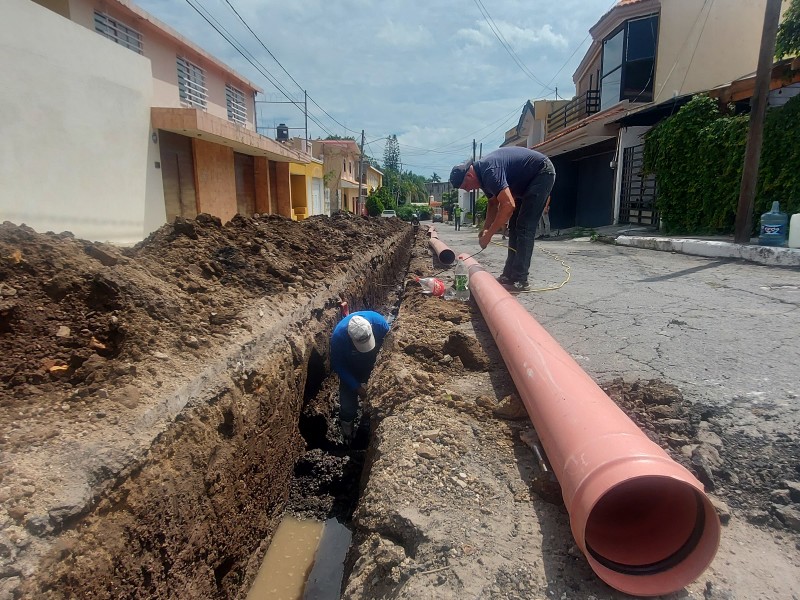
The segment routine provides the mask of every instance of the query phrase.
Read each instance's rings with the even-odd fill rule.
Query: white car
[[[381,212],[381,217],[396,217],[396,211],[394,210],[385,210]]]

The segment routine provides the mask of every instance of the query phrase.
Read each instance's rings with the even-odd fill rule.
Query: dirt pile
[[[365,219],[341,214],[296,222],[276,217],[237,218],[225,225],[208,215],[167,225],[134,248],[119,248],[75,239],[69,234],[43,234],[7,223],[0,226],[0,420],[0,550],[0,598],[12,597],[24,583],[36,597],[115,596],[110,590],[139,597],[174,597],[179,586],[190,597],[232,597],[247,582],[255,552],[272,531],[287,499],[292,466],[303,446],[297,424],[310,370],[317,382],[326,368],[327,339],[343,296],[356,307],[374,301],[399,271],[411,227],[395,219]],[[45,556],[49,568],[42,572],[39,560]]]
[[[349,577],[342,593],[346,600],[438,598],[443,600],[469,597],[493,599],[596,598],[619,600],[630,597],[608,587],[594,574],[575,543],[560,491],[543,473],[532,445],[538,440],[494,342],[476,306],[424,296],[412,288],[405,296],[393,333],[385,345],[369,384],[374,436],[365,471],[365,489],[354,516],[354,540],[348,560]],[[769,466],[736,443],[738,424],[721,410],[687,402],[677,388],[660,380],[627,382],[615,379],[602,387],[650,438],[705,482],[724,524],[723,542],[714,564],[694,584],[666,598],[724,599],[757,597],[778,600],[800,593],[795,576],[800,545],[791,515],[798,487],[789,481],[785,489],[776,491],[774,485],[788,479],[796,481],[797,449],[789,439]],[[411,264],[418,274],[427,275],[440,269],[419,248]],[[768,515],[754,528],[751,509]],[[736,479],[753,481],[752,487],[736,486]],[[452,272],[439,275],[446,283],[452,281]],[[725,461],[710,462],[719,453]],[[752,467],[762,465],[763,474]]]

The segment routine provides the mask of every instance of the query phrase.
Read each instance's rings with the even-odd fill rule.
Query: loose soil
[[[0,508],[0,598],[243,598],[284,509],[313,518],[351,517],[355,536],[348,562],[343,598],[624,598],[598,580],[573,543],[557,484],[544,478],[530,445],[536,437],[476,305],[426,297],[410,279],[397,290],[407,263],[391,259],[413,251],[410,273],[424,276],[434,272],[422,232],[413,243],[409,226],[394,219],[315,217],[298,223],[275,217],[237,218],[227,225],[205,215],[164,227],[136,247],[124,249],[6,224],[0,225]],[[800,598],[798,535],[800,503],[800,454],[796,438],[780,437],[761,446],[737,430],[724,410],[688,404],[668,381],[627,382],[603,382],[604,389],[652,439],[688,468],[712,491],[725,527],[722,548],[710,570],[674,598]],[[403,302],[370,381],[369,397],[354,448],[343,448],[336,423],[336,379],[328,378],[327,341],[343,298],[354,308],[390,306],[396,290]],[[181,406],[164,400],[168,391],[195,377],[199,382]],[[264,336],[281,341],[260,364],[251,351]],[[780,419],[779,408],[764,406],[764,419]]]

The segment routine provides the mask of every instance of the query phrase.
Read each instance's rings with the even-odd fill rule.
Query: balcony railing
[[[560,108],[549,114],[547,120],[547,138],[588,116],[599,112],[600,106],[600,90],[590,90],[582,95],[575,98]]]

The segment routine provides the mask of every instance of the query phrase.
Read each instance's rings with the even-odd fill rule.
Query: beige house
[[[13,173],[0,170],[0,210],[4,218],[40,229],[70,230],[78,236],[124,243],[133,243],[176,216],[193,217],[204,211],[227,221],[236,214],[276,213],[292,217],[290,163],[308,164],[308,155],[256,133],[254,96],[260,88],[128,0],[4,0],[0,59],[19,73],[0,93],[0,109],[19,123],[4,141],[21,158]],[[14,196],[28,199],[24,207],[14,206]]]
[[[500,147],[515,146],[530,148],[544,141],[546,133],[547,116],[567,104],[567,100],[528,100],[523,108],[520,118],[516,126],[506,132],[504,141]]]
[[[331,212],[342,210],[356,213],[360,212],[357,205],[359,188],[358,173],[361,152],[355,141],[347,139],[343,140],[312,140],[312,153],[315,158],[323,161],[323,167],[325,187],[329,190]]]
[[[545,139],[532,147],[552,157],[557,171],[557,182],[552,194],[551,225],[557,228],[576,226],[593,227],[615,223],[658,224],[655,209],[655,181],[641,175],[643,135],[652,125],[675,110],[694,93],[711,89],[752,74],[756,69],[766,0],[699,1],[695,0],[621,0],[590,29],[592,43],[573,76],[577,96],[548,114]],[[643,108],[653,107],[645,118]],[[625,119],[635,113],[639,117]]]

